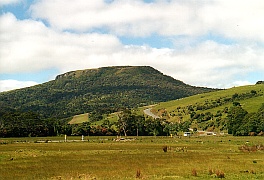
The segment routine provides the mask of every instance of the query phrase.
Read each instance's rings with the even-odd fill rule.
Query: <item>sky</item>
[[[230,0],[92,0],[0,0],[0,92],[40,84],[54,79],[57,75],[70,71],[110,66],[151,66],[163,73],[191,85],[216,88],[227,88],[244,85],[254,84],[258,81],[264,79],[264,0],[246,0],[242,1]]]

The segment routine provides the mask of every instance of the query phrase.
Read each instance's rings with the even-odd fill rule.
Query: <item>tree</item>
[[[164,127],[162,124],[163,124],[161,119],[156,119],[148,118],[145,122],[145,129],[147,134],[145,135],[151,135],[155,136],[159,135],[163,135],[163,131]]]
[[[138,126],[137,125],[137,117],[134,113],[133,115],[131,111],[132,110],[126,109],[124,110],[120,113],[118,115],[118,121],[119,133],[123,132],[126,137],[128,133],[130,135],[135,135],[135,132]]]
[[[245,117],[244,124],[245,134],[243,135],[247,135],[251,133],[252,132],[256,133],[254,134],[258,134],[262,131],[263,133],[264,129],[264,103],[261,108],[255,113],[252,113]]]
[[[170,134],[174,135],[178,133],[177,132],[179,131],[179,123],[167,122],[166,123],[164,126],[164,131],[163,129],[164,133],[168,134],[166,135],[172,135]]]
[[[136,130],[136,135],[139,136],[139,134],[143,135],[144,131],[143,126],[144,128],[145,117],[142,115],[137,115],[135,116]]]
[[[82,124],[78,126],[78,130],[77,131],[78,135],[85,135],[85,136],[89,135],[91,127],[90,126],[90,122],[83,122]]]
[[[229,111],[227,116],[228,120],[227,126],[228,130],[228,133],[231,134],[235,135],[239,135],[238,131],[240,126],[242,125],[245,115],[249,113],[240,106],[234,106],[232,107],[231,107]]]

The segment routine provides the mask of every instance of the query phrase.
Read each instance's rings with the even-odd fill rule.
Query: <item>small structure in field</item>
[[[184,132],[184,137],[190,137],[191,135],[191,133],[189,132]]]

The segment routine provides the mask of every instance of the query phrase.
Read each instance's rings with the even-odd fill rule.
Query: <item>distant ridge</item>
[[[115,112],[123,108],[132,108],[180,98],[206,92],[215,91],[215,89],[191,86],[184,83],[169,76],[163,74],[157,70],[149,66],[116,66],[112,67],[105,67],[94,69],[78,70],[65,73],[57,76],[56,79],[36,86],[0,93],[0,101],[1,107],[5,107],[5,109],[16,111],[32,111],[41,114],[46,117],[66,118],[77,114],[94,112],[105,113]]]

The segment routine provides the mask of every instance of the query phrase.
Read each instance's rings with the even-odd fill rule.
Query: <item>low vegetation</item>
[[[260,148],[253,151],[244,151],[244,146],[252,148],[256,146],[263,147],[263,137],[252,137],[220,136],[200,137],[196,136],[186,137],[133,137],[121,138],[117,141],[116,137],[90,137],[86,136],[83,141],[78,137],[68,137],[67,142],[64,142],[64,136],[62,137],[36,138],[10,138],[0,139],[0,147],[0,169],[1,179],[60,179],[64,180],[73,179],[91,179],[95,180],[108,179],[174,179],[210,179],[214,178],[237,179],[264,179],[264,150]],[[178,150],[182,148],[186,149],[184,151]]]

